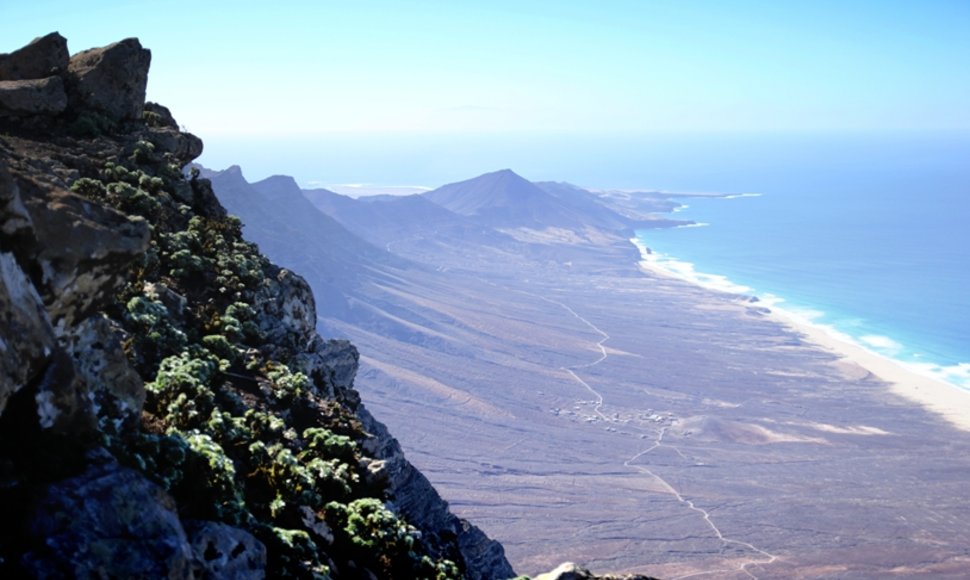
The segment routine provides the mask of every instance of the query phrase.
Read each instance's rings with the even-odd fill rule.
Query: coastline
[[[887,384],[891,392],[922,406],[940,416],[955,427],[970,432],[970,393],[958,387],[907,368],[903,364],[868,349],[849,340],[834,336],[825,329],[778,308],[771,308],[769,317],[805,336],[810,341],[836,354],[866,370]]]
[[[765,308],[768,317],[775,322],[788,328],[801,335],[814,344],[837,355],[845,361],[872,374],[887,385],[889,392],[913,402],[938,415],[956,428],[970,432],[970,392],[956,386],[906,367],[904,363],[892,359],[866,348],[846,336],[838,336],[828,329],[796,315],[782,308],[773,306]],[[630,242],[640,250],[641,258],[637,266],[650,274],[673,278],[691,283],[700,287],[704,286],[664,268],[646,257],[651,251],[636,237]],[[730,293],[730,291],[704,287],[713,292]]]

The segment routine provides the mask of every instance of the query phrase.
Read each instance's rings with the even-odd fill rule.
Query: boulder
[[[298,353],[292,358],[292,363],[295,368],[312,378],[320,396],[336,397],[338,393],[352,391],[359,364],[359,354],[355,346],[346,340],[325,340],[316,335],[311,341],[306,351]]]
[[[144,109],[145,120],[148,125],[159,128],[168,128],[178,130],[179,126],[171,112],[167,107],[153,102],[146,102]]]
[[[591,572],[590,571],[571,562],[565,562],[551,572],[540,574],[533,579],[536,580],[656,580],[655,578],[636,574],[630,575],[598,575]]]
[[[45,578],[191,578],[192,551],[177,514],[174,501],[159,487],[136,472],[107,460],[93,463],[80,475],[50,485],[39,499],[29,510],[27,540],[33,548],[23,556],[21,564],[30,577]]]
[[[0,116],[56,115],[64,111],[68,103],[63,82],[60,77],[53,76],[45,78],[30,80],[0,81]]]
[[[2,414],[10,397],[45,372],[56,342],[40,297],[13,254],[3,251],[0,255],[0,416]],[[9,248],[19,235],[30,231],[32,224],[20,197],[19,188],[4,168],[0,166],[0,240],[4,249]]]
[[[12,254],[0,251],[0,416],[2,414],[10,397],[42,374],[48,366],[48,360],[55,346],[55,339],[44,312],[41,301],[26,275],[20,268]]]
[[[98,415],[102,422],[113,421],[112,431],[120,431],[123,425],[134,425],[139,421],[146,397],[143,380],[132,367],[122,348],[122,341],[126,336],[114,321],[101,314],[97,314],[86,319],[76,326],[68,329],[61,339],[70,355],[78,375],[87,385],[91,396],[99,408]]]
[[[195,578],[201,580],[261,580],[265,577],[266,560],[267,556],[265,546],[248,532],[222,523],[207,521],[186,521],[184,525],[193,556],[192,567]]]
[[[50,319],[58,335],[64,334],[64,329],[74,326],[111,300],[128,278],[130,263],[148,248],[149,228],[142,218],[132,218],[55,186],[24,180],[20,185],[23,201],[33,225],[33,240],[19,244],[16,252],[21,262],[34,264],[36,271],[29,272],[43,299]]]
[[[143,112],[151,54],[149,50],[143,48],[137,39],[129,38],[114,44],[81,52],[71,58],[68,67],[68,95],[72,105],[80,109],[89,109],[101,113],[114,120],[128,120],[141,118]]]
[[[308,347],[316,333],[316,312],[313,294],[305,279],[289,270],[280,269],[275,278],[261,290],[258,300],[261,310],[257,312],[257,324],[271,345],[277,345],[302,351]]]
[[[179,162],[181,166],[185,166],[202,154],[203,148],[203,141],[193,134],[182,132],[177,129],[166,127],[161,128],[147,127],[144,133],[146,139],[154,144],[157,152],[162,153],[171,153]]]
[[[21,235],[29,235],[32,228],[30,217],[21,199],[19,187],[4,165],[0,161],[0,237],[12,247],[12,240]]]
[[[47,35],[35,39],[28,45],[12,53],[6,54],[0,54],[0,81],[9,81],[29,79],[39,79],[59,74],[67,69],[69,61],[69,55],[66,39],[56,31]]]

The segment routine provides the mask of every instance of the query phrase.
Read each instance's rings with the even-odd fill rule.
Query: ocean
[[[922,373],[970,391],[970,138],[951,135],[790,136],[752,143],[728,154],[745,162],[734,168],[717,163],[718,179],[705,178],[695,185],[705,190],[731,194],[725,197],[682,197],[675,217],[697,221],[697,226],[637,232],[638,242],[651,250],[650,262],[674,274],[712,288],[758,296],[765,302]],[[746,157],[757,152],[766,156],[757,160]]]
[[[328,136],[251,142],[210,140],[201,162],[218,169],[237,162],[251,181],[276,173],[294,175],[304,188],[345,184],[437,186],[508,167],[530,180],[565,181],[591,189],[629,189],[736,194],[720,198],[682,197],[685,206],[675,217],[697,221],[700,227],[640,231],[639,238],[663,268],[708,286],[750,293],[881,354],[963,388],[970,389],[970,135],[942,132],[697,134],[607,135],[565,133],[549,134]]]

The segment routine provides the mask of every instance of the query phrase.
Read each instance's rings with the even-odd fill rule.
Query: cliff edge
[[[151,55],[135,38],[70,56],[65,39],[55,32],[0,58],[0,576],[6,577],[337,578],[506,578],[514,575],[500,545],[454,515],[422,474],[409,464],[396,441],[363,406],[353,384],[359,355],[351,344],[319,337],[312,294],[300,275],[275,266],[241,236],[241,222],[224,211],[206,180],[181,170],[202,152],[202,141],[181,131],[167,108],[144,101]]]

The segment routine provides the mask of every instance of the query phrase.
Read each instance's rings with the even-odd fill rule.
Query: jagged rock
[[[66,108],[68,103],[62,78],[55,76],[32,80],[0,81],[0,115],[26,116],[31,115],[52,115],[62,113]]]
[[[110,461],[92,463],[83,474],[51,485],[32,508],[28,536],[34,548],[24,555],[22,565],[34,578],[190,578],[192,553],[172,500],[162,489],[135,472]]]
[[[420,530],[432,547],[445,544],[444,538],[457,538],[460,554],[456,555],[463,563],[468,580],[487,580],[511,578],[517,576],[506,558],[501,544],[488,538],[480,529],[457,517],[449,511],[447,502],[443,500],[425,476],[406,460],[398,442],[391,436],[386,427],[361,406],[356,413],[366,429],[373,437],[364,443],[366,450],[382,461],[381,470],[387,479],[389,499],[406,519]]]
[[[204,147],[202,140],[192,134],[182,131],[169,109],[156,103],[149,102],[145,104],[144,117],[147,127],[145,133],[148,140],[155,144],[157,151],[171,153],[177,158],[183,167],[201,155]]]
[[[144,108],[144,117],[148,125],[159,128],[168,128],[178,130],[179,126],[171,112],[167,107],[153,102],[146,102]]]
[[[190,133],[181,132],[177,129],[165,127],[166,128],[148,128],[145,132],[145,137],[156,146],[156,151],[163,153],[171,153],[179,162],[181,166],[186,165],[201,155],[203,150],[203,141]]]
[[[347,394],[353,391],[353,383],[358,369],[359,354],[355,346],[346,340],[324,340],[316,335],[311,341],[308,349],[304,352],[297,353],[293,358],[294,367],[313,379],[315,384],[319,386],[325,386],[326,390],[321,389],[321,396],[335,397],[341,394]]]
[[[62,339],[66,345],[78,374],[85,382],[94,401],[100,408],[98,414],[102,419],[115,421],[114,430],[118,431],[122,423],[132,423],[140,417],[146,396],[143,380],[131,366],[122,349],[122,331],[105,316],[96,314],[68,330]]]
[[[458,535],[459,546],[469,578],[479,578],[483,580],[494,578],[512,578],[515,574],[505,556],[504,547],[498,542],[488,537],[481,529],[464,519],[459,519],[460,531]]]
[[[0,236],[4,237],[5,241],[9,241],[23,234],[28,234],[32,227],[29,214],[23,204],[17,184],[6,169],[4,165],[0,163]]]
[[[35,264],[38,271],[30,273],[43,298],[50,319],[58,335],[90,315],[112,297],[127,279],[126,266],[147,249],[149,233],[147,223],[139,218],[134,219],[71,193],[33,181],[22,181],[20,185],[23,201],[33,225],[33,243],[22,243],[17,251],[18,259]]]
[[[214,219],[218,219],[226,216],[227,212],[218,199],[212,189],[211,182],[207,179],[191,179],[190,184],[192,197],[189,201],[194,209],[201,215]]]
[[[132,39],[76,55],[62,74],[69,108],[57,119],[0,119],[0,191],[0,443],[0,576],[69,577],[262,577],[266,568],[306,575],[329,567],[337,577],[383,577],[398,564],[410,570],[427,564],[422,555],[455,561],[472,580],[514,576],[500,545],[455,516],[426,479],[404,457],[398,444],[362,406],[353,384],[360,355],[348,341],[326,341],[317,334],[314,298],[302,277],[272,265],[238,238],[238,223],[228,219],[206,179],[180,180],[172,165],[201,153],[201,141],[182,133],[166,108],[151,105],[143,122],[113,123],[81,140],[73,132],[78,121],[132,121],[142,113],[149,53]],[[415,554],[341,553],[350,531],[327,523],[329,511],[303,506],[285,481],[272,488],[287,500],[283,516],[292,529],[277,529],[243,501],[260,506],[262,489],[249,498],[235,484],[245,463],[221,438],[213,424],[235,429],[241,420],[268,424],[246,443],[282,445],[277,463],[296,456],[295,468],[313,464],[299,433],[308,426],[331,427],[339,437],[331,460],[341,481],[353,483],[349,497],[372,493],[422,531],[413,537]],[[107,187],[108,161],[127,168],[109,179],[142,187],[159,202],[160,212],[148,214],[158,235],[156,248],[147,254],[149,227],[141,218],[131,218],[102,204],[125,207]],[[132,295],[165,312],[159,319],[202,336],[181,353],[156,350],[155,327],[139,325],[128,308]],[[244,338],[211,335],[228,311],[214,277],[239,275],[236,296],[252,309]],[[177,273],[167,252],[174,248],[204,254],[200,270]],[[266,543],[270,551],[245,531],[214,522],[192,522],[184,530],[178,516],[220,519],[226,512]],[[139,417],[146,395],[142,380],[153,381],[152,397],[174,388],[186,389],[174,403],[154,398]],[[284,375],[271,393],[269,372],[285,366],[308,375],[314,387],[303,391],[302,378]],[[137,472],[120,466],[107,452],[91,452],[102,441],[119,460],[159,479],[180,503]],[[213,375],[217,364],[206,353],[224,354],[233,383]],[[195,402],[204,411],[215,402],[220,412],[188,427]],[[242,252],[224,272],[214,272],[225,246]],[[82,176],[102,183],[77,186],[84,196],[67,191],[68,183]],[[165,384],[157,366],[183,361],[172,369]],[[206,228],[198,241],[187,237],[200,222]],[[134,273],[142,282],[126,286]],[[368,477],[374,488],[357,484]],[[163,236],[186,236],[177,243]]]
[[[184,526],[193,555],[192,567],[194,578],[201,580],[260,580],[266,577],[266,547],[249,533],[241,529],[217,522],[207,521],[186,521]]]
[[[60,346],[54,349],[49,363],[36,388],[34,396],[38,424],[43,429],[51,429],[63,434],[79,435],[91,431],[95,426],[95,419],[87,389],[83,381],[78,375],[70,357]]]
[[[302,277],[286,269],[280,269],[275,279],[263,289],[261,299],[262,311],[257,318],[257,323],[261,330],[266,333],[268,343],[275,345],[283,345],[303,351],[309,346],[315,334],[316,316],[315,303],[311,289]]]
[[[105,47],[92,49],[74,55],[70,60],[68,67],[69,80],[68,93],[70,100],[81,109],[91,109],[102,113],[115,120],[127,120],[141,118],[144,107],[148,73],[151,57],[150,51],[143,48],[137,39],[129,38]]]
[[[41,374],[48,365],[55,343],[53,332],[48,323],[40,298],[11,253],[0,252],[0,414],[2,414],[10,397]]]
[[[45,36],[36,38],[29,44],[18,50],[8,54],[0,54],[0,81],[8,81],[28,79],[39,79],[58,74],[66,70],[69,62],[69,55],[66,39],[56,31]]]
[[[313,510],[306,506],[301,506],[299,509],[301,515],[301,519],[303,523],[310,531],[327,544],[333,544],[335,538],[332,530],[325,520],[321,520]]]
[[[534,580],[589,580],[593,575],[587,570],[576,565],[576,564],[567,561],[559,566],[553,571],[536,576]]]
[[[571,562],[567,562],[562,564],[553,571],[536,576],[533,580],[657,580],[654,578],[641,575],[597,575],[584,568],[577,565]]]

